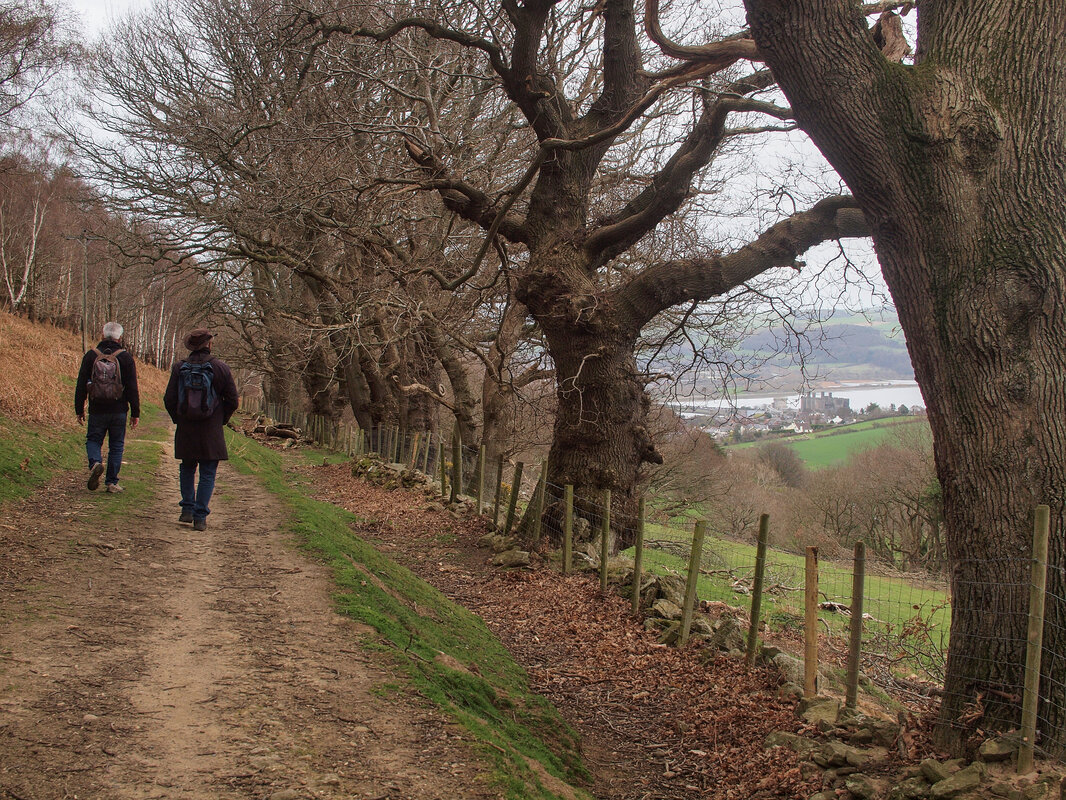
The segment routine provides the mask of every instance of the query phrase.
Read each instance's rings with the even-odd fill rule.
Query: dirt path
[[[417,699],[400,697],[391,687],[392,675],[359,644],[364,631],[332,612],[328,570],[297,551],[277,526],[283,511],[255,482],[223,465],[206,533],[178,523],[175,462],[164,455],[155,502],[125,515],[98,522],[108,496],[88,496],[80,475],[63,475],[0,518],[0,798],[43,800],[54,798],[274,798],[494,798],[476,756],[457,728]]]

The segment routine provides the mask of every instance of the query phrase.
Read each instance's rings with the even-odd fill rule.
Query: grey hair
[[[108,322],[103,327],[103,334],[104,338],[117,341],[121,339],[124,332],[123,326],[117,322]]]

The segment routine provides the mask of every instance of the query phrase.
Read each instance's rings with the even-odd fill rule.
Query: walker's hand
[[[136,429],[138,425],[139,421],[139,418],[132,418],[131,421],[131,429]]]
[[[85,414],[81,414],[77,416],[77,417],[79,424],[84,424],[85,422]]]

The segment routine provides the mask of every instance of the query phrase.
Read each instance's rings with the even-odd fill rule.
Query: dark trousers
[[[102,462],[102,446],[106,434],[109,445],[105,482],[108,485],[117,484],[123,456],[127,413],[89,414],[87,418],[86,451],[90,469],[94,464]]]
[[[219,460],[207,460],[185,459],[180,462],[179,469],[179,480],[181,496],[180,505],[183,511],[189,511],[195,520],[204,519],[209,515],[209,502],[213,492]],[[197,470],[199,470],[199,479],[197,483]]]

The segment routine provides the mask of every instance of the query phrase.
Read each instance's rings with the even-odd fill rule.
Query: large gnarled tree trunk
[[[944,495],[944,524],[952,570],[953,619],[942,715],[944,742],[958,746],[970,732],[956,724],[961,717],[984,729],[1007,729],[1017,724],[1025,658],[1029,572],[1034,506],[1048,503],[1053,521],[1042,676],[1041,745],[1056,753],[1066,752],[1066,548],[1062,525],[1066,488],[1066,115],[1066,9],[1061,2],[918,2],[919,47],[913,68],[889,62],[875,47],[857,5],[841,0],[746,0],[755,41],[792,103],[798,120],[847,182],[870,223],[883,272],[897,306],[933,430],[937,468]]]

